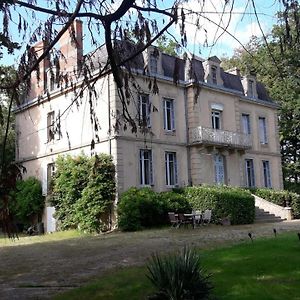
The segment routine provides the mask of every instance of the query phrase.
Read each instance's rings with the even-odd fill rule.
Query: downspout
[[[108,133],[109,137],[108,135],[109,147],[109,154],[111,157],[112,152],[111,141],[111,116],[110,112],[111,108],[110,99],[111,101],[110,86],[110,73],[107,77],[108,91],[108,125],[109,129]]]
[[[184,86],[184,93],[185,113],[186,129],[187,147],[187,166],[188,182],[188,186],[190,186],[192,185],[191,172],[191,166],[190,147],[189,133],[188,110],[188,101],[187,90],[187,86]]]

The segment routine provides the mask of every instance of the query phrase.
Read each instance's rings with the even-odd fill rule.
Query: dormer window
[[[248,91],[247,96],[250,97],[254,97],[254,81],[249,79],[248,82]]]
[[[157,74],[158,68],[158,57],[157,53],[153,52],[150,55],[150,72],[152,75]]]
[[[216,66],[212,66],[211,68],[211,72],[212,82],[213,84],[217,84],[217,68]]]

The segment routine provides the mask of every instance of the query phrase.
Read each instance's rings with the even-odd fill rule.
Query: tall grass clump
[[[149,299],[162,300],[186,300],[199,299],[197,300],[207,299],[211,293],[212,287],[210,279],[210,275],[207,274],[202,267],[201,263],[200,256],[195,250],[184,248],[183,250],[177,253],[164,256],[156,254],[152,256],[147,265],[148,272],[147,276],[157,290],[155,294],[149,297]]]

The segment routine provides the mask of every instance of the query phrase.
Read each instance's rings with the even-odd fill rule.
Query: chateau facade
[[[133,186],[149,186],[158,191],[170,190],[174,187],[204,184],[225,184],[234,186],[283,188],[277,118],[277,105],[269,98],[263,85],[252,75],[242,76],[237,69],[225,71],[221,68],[219,59],[215,56],[205,60],[196,57],[186,58],[173,57],[162,52],[151,46],[134,60],[134,80],[139,89],[132,89],[132,96],[127,108],[132,116],[137,116],[147,130],[143,132],[132,133],[130,128],[115,130],[115,125],[122,107],[119,95],[112,75],[107,75],[96,82],[95,87],[96,96],[92,99],[88,97],[88,91],[83,91],[79,98],[75,96],[71,86],[59,87],[52,83],[50,61],[44,61],[40,67],[41,77],[39,81],[33,75],[30,95],[16,110],[17,155],[15,159],[27,168],[26,176],[34,176],[42,181],[44,196],[48,193],[49,181],[55,169],[55,161],[58,155],[76,155],[84,152],[88,154],[101,152],[111,154],[116,166],[117,191],[120,193]],[[60,71],[66,73],[77,69],[84,59],[89,59],[93,65],[106,59],[105,51],[101,49],[88,56],[83,56],[81,22],[75,22],[75,31],[77,42],[76,48],[67,32],[61,39],[60,50],[66,58],[60,65]],[[54,208],[47,202],[43,221],[47,231],[55,231]],[[149,83],[157,85],[158,93],[149,92]],[[95,132],[95,121],[91,123],[91,113],[96,117],[98,127]],[[43,43],[35,45],[37,55],[42,47]],[[75,83],[79,86],[84,80],[80,76]]]

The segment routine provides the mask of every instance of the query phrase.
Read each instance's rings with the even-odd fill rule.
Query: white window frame
[[[163,101],[163,106],[164,124],[164,130],[170,132],[175,131],[175,100],[170,98],[164,98]],[[169,103],[169,107],[168,105]]]
[[[267,122],[265,117],[259,117],[259,132],[260,144],[268,144],[267,129]]]
[[[268,160],[264,160],[262,161],[263,177],[263,181],[264,187],[269,188],[273,187],[272,186],[270,167],[270,162]]]
[[[139,97],[139,114],[140,126],[145,127],[143,126],[150,128],[151,126],[151,107],[150,98],[149,94],[140,94]]]
[[[246,182],[246,186],[251,188],[256,186],[255,180],[255,176],[254,161],[253,159],[245,159],[245,170]]]
[[[177,159],[176,152],[171,152],[167,151],[166,153],[165,151],[165,168],[166,182],[166,186],[171,187],[177,186],[178,184],[178,178]]]
[[[251,134],[251,122],[250,115],[245,113],[242,113],[242,132],[245,134]]]
[[[143,186],[149,186],[153,185],[153,164],[152,160],[153,160],[152,154],[152,150],[148,149],[140,149],[139,155],[140,175],[140,185]],[[148,157],[145,156],[146,152]]]
[[[213,129],[220,130],[222,127],[222,122],[221,124],[222,116],[222,111],[213,109],[211,112],[212,126]],[[218,123],[217,121],[218,118]],[[218,124],[219,126],[216,125]]]

